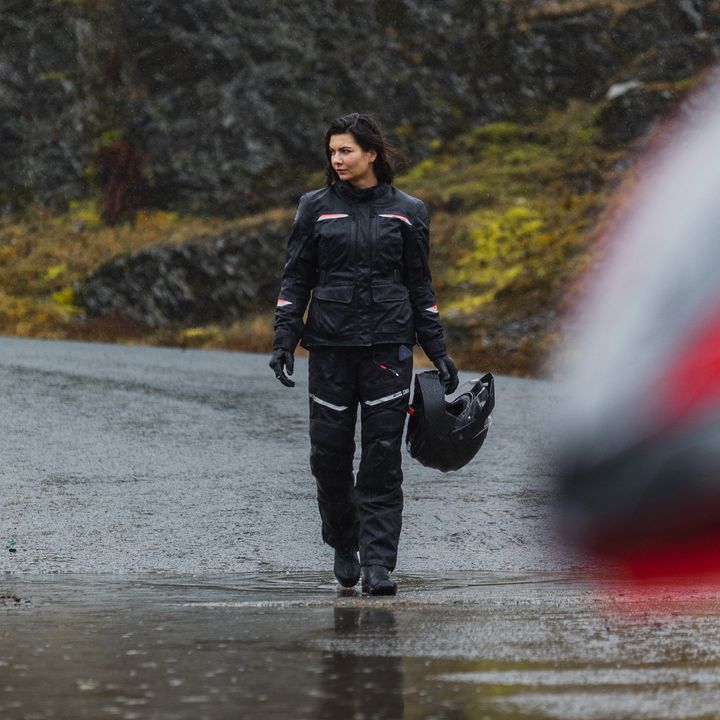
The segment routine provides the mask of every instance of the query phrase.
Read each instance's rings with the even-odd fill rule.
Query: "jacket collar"
[[[340,180],[334,183],[333,187],[339,196],[350,202],[368,202],[379,198],[387,194],[390,186],[386,183],[382,182],[375,186],[359,190],[346,181]]]

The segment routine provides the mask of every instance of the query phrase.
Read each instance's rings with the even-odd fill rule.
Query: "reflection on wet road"
[[[251,718],[364,719],[413,718],[673,718],[716,717],[720,677],[720,609],[715,590],[661,591],[652,598],[610,588],[602,592],[590,582],[546,576],[476,576],[467,579],[418,576],[401,578],[406,589],[399,597],[373,600],[359,596],[339,596],[329,573],[283,573],[194,578],[182,577],[48,576],[4,579],[19,599],[0,607],[1,674],[0,713],[10,718]]]

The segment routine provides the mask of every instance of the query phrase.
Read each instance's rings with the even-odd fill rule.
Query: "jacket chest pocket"
[[[392,268],[399,267],[402,260],[404,243],[403,226],[403,221],[399,220],[395,217],[391,217],[380,214],[376,217],[377,229],[374,246],[374,256],[376,264],[380,264]]]
[[[349,214],[339,213],[328,213],[319,216],[315,226],[315,234],[317,239],[318,261],[321,269],[331,269],[349,265],[352,237],[352,218]]]

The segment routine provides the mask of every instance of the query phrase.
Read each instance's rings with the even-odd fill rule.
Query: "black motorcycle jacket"
[[[386,343],[414,345],[417,341],[431,360],[447,354],[429,269],[429,222],[424,202],[385,183],[361,191],[344,181],[338,181],[332,186],[309,192],[301,197],[287,247],[287,256],[275,317],[274,347],[294,351],[299,340],[304,348],[368,346]],[[306,324],[303,317],[312,292]]]

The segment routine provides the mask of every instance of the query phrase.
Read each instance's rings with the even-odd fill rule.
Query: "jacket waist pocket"
[[[398,283],[385,283],[381,284],[373,284],[371,288],[373,302],[402,302],[408,299],[409,295],[408,289],[405,285]]]

